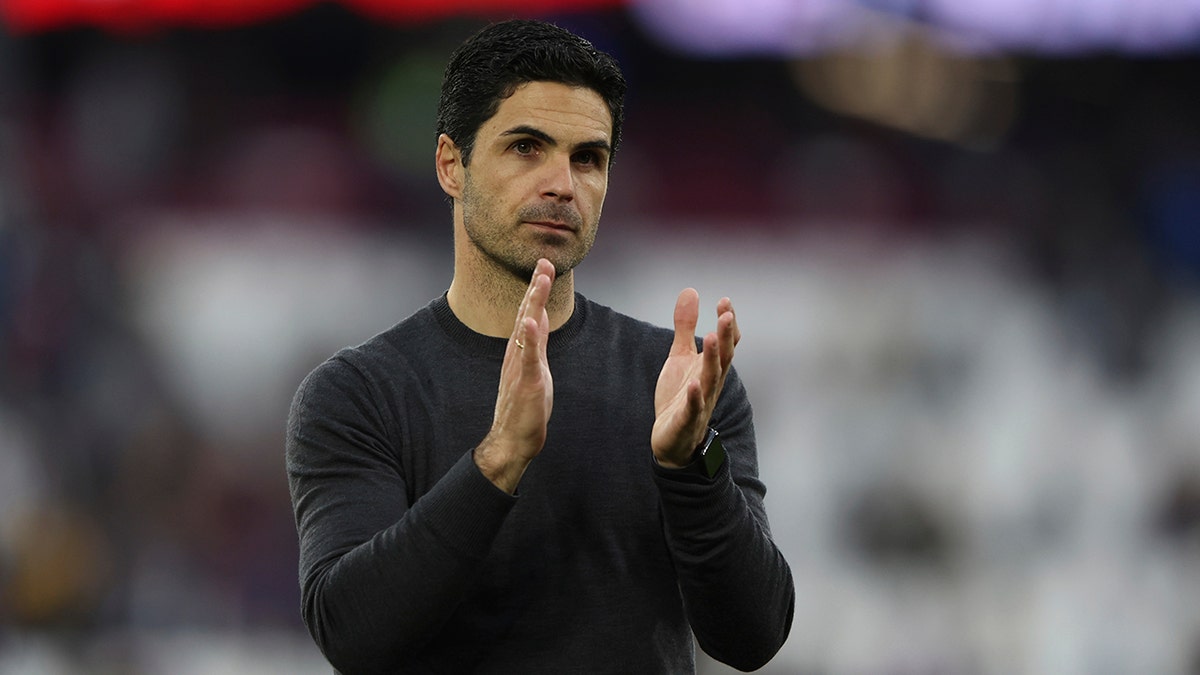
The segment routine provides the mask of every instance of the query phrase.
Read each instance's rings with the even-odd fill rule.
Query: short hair
[[[464,166],[468,163],[478,131],[486,121],[495,115],[501,103],[526,82],[544,81],[584,87],[595,91],[606,103],[612,119],[611,147],[614,155],[620,142],[626,82],[618,64],[612,56],[595,48],[589,41],[553,24],[531,20],[510,20],[487,26],[468,39],[454,51],[446,68],[442,84],[437,115],[437,133],[448,135],[461,150]]]

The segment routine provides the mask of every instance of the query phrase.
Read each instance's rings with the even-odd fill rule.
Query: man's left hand
[[[731,366],[735,347],[741,338],[730,298],[722,298],[717,305],[717,330],[704,336],[702,351],[697,351],[695,333],[699,315],[699,295],[694,289],[688,288],[679,294],[674,313],[674,340],[658,379],[655,396],[655,420],[652,431],[651,446],[656,460],[665,467],[679,468],[690,463],[694,451],[703,439],[715,406]]]

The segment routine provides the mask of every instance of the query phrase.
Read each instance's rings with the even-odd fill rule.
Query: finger
[[[527,316],[532,316],[536,319],[540,319],[540,315],[545,313],[545,304],[548,298],[548,288],[552,283],[555,276],[555,270],[552,264],[547,259],[543,258],[538,260],[526,291],[519,306],[512,335],[513,340],[521,340],[521,344],[525,344],[521,336],[524,331],[522,325],[523,319]],[[540,308],[535,298],[540,282],[543,277],[546,281],[546,292],[544,297],[540,297]]]
[[[700,380],[705,398],[710,399],[718,393],[724,375],[724,371],[718,335],[714,333],[708,333],[703,340],[703,347]]]
[[[736,345],[741,340],[741,333],[738,327],[736,317],[732,302],[727,296],[718,302],[717,309],[718,318],[728,313],[732,316],[732,323],[734,344]]]
[[[723,371],[728,370],[733,359],[735,348],[739,338],[735,315],[731,312],[727,312],[718,316],[717,329],[717,341],[719,350],[720,364]]]
[[[678,297],[674,312],[674,325],[675,333],[670,353],[696,353],[695,332],[699,315],[699,295],[693,288],[687,288],[682,291]]]
[[[526,317],[522,322],[521,329],[523,334],[522,341],[524,348],[520,355],[522,367],[527,368],[537,365],[546,341],[542,333],[539,329],[537,321],[530,317]]]
[[[531,281],[525,317],[533,317],[539,324],[546,312],[546,307],[553,281],[554,270],[552,265],[543,259],[539,261],[539,265]]]
[[[526,295],[527,299],[525,316],[533,316],[536,320],[545,307],[555,276],[555,270],[551,262],[543,258],[538,261],[531,279],[529,288]]]
[[[556,277],[556,270],[551,262],[546,258],[539,259],[535,268],[535,275],[540,273],[546,275],[549,279],[552,283]]]
[[[517,313],[513,328],[512,339],[519,339],[522,333],[522,326],[523,320],[527,313],[529,303],[536,283],[537,277],[536,272],[531,278],[530,283],[518,307]]]
[[[533,323],[534,331],[538,335],[535,351],[544,362],[546,358],[546,349],[548,344],[550,331],[550,323],[546,306],[551,289],[551,275],[542,274],[535,292],[534,302],[538,308],[538,313],[527,319]]]
[[[549,322],[546,307],[550,291],[551,284],[550,275],[543,273],[536,273],[533,278],[525,305],[525,313],[518,318],[515,329],[516,337],[520,339],[521,344],[528,351],[532,346],[536,352],[538,345],[544,345],[545,341],[542,333],[548,333]]]

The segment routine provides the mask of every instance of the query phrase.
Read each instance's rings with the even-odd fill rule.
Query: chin
[[[486,254],[498,265],[524,283],[528,283],[536,268],[537,261],[541,258],[548,259],[555,268],[556,278],[561,277],[574,269],[586,256],[589,251],[581,251],[568,247],[548,245],[544,242],[520,251],[497,252]]]

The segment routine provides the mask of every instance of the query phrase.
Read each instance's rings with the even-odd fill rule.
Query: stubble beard
[[[556,276],[562,277],[582,262],[593,246],[597,230],[596,223],[587,228],[578,212],[566,205],[550,202],[522,207],[512,222],[503,222],[497,215],[497,210],[491,200],[472,184],[468,176],[462,199],[464,230],[474,249],[497,268],[525,283],[529,283],[539,258],[545,257],[555,266]],[[575,232],[522,232],[522,223],[542,220],[567,222]],[[534,238],[531,246],[528,236]]]

